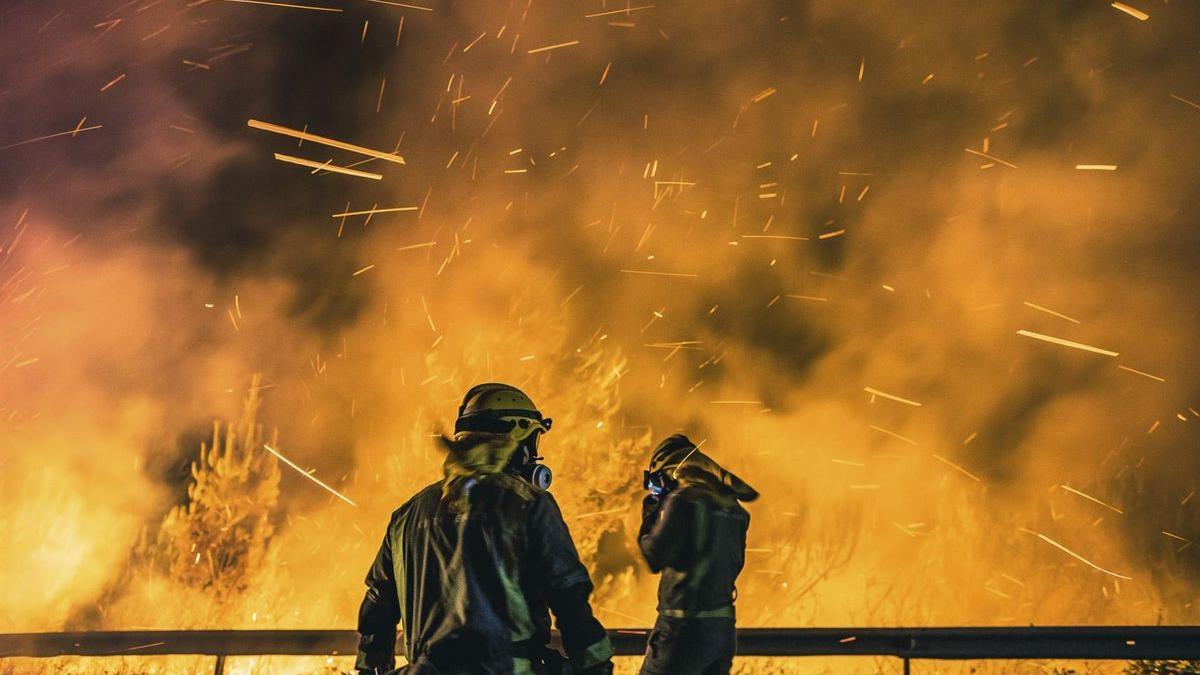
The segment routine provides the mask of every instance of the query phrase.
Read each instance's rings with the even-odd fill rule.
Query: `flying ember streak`
[[[304,476],[324,489],[352,506],[358,506],[354,502],[316,477],[310,472],[304,470],[269,445],[265,444],[262,446],[273,455]]]
[[[1043,541],[1066,553],[1077,560],[1105,574],[1124,580],[1130,580],[1133,578],[1103,568],[1093,563],[1067,548],[1061,544],[1042,534],[1038,533],[1037,537]]]
[[[1017,330],[1017,334],[1043,341],[1085,351],[1096,353],[1108,356],[1119,356],[1117,352],[1112,351],[1077,342],[1042,334],[1027,330]]]
[[[302,158],[295,157],[279,153],[275,153],[274,158],[279,161],[307,167],[315,169],[314,174],[318,171],[323,171],[376,180],[381,180],[383,175],[348,168],[331,164],[332,160],[324,162],[318,162]]]
[[[274,124],[251,119],[246,122],[249,127],[300,139],[302,142],[307,141],[365,155],[375,159],[379,159],[400,164],[405,164],[404,158],[395,154],[382,152],[361,146],[314,134],[303,131],[299,131]]]

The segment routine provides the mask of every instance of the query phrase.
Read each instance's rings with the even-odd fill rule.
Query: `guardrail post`
[[[214,675],[223,675],[224,673],[226,655],[217,655],[214,666]]]
[[[910,659],[906,656],[903,661],[903,675],[910,675]]]

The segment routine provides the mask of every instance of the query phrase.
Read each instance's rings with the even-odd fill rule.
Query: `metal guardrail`
[[[739,656],[882,656],[903,659],[905,674],[910,671],[910,661],[923,659],[944,660],[1050,659],[1069,660],[1200,660],[1200,626],[1052,626],[1044,627],[856,628],[745,628],[737,630]],[[222,674],[226,657],[252,655],[354,655],[357,645],[357,632],[345,630],[198,630],[194,631],[116,631],[0,634],[0,657],[23,657],[200,654],[216,657],[216,674]],[[634,656],[643,654],[649,629],[614,629],[609,632],[617,655]]]

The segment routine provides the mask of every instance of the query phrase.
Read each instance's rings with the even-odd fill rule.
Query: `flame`
[[[1194,301],[1196,164],[1186,152],[1197,128],[1193,66],[1179,49],[1195,9],[1165,5],[1138,22],[1121,3],[1072,10],[992,4],[967,12],[824,0],[786,9],[764,2],[662,6],[351,3],[97,3],[59,13],[30,5],[4,18],[21,57],[6,60],[8,110],[0,154],[0,524],[12,543],[0,556],[0,629],[350,627],[388,513],[440,474],[436,437],[469,385],[495,379],[522,386],[557,423],[544,442],[560,504],[597,585],[594,606],[609,626],[652,622],[655,584],[635,550],[641,468],[654,441],[682,429],[759,490],[737,605],[743,626],[1196,622],[1198,532]],[[305,473],[279,469],[265,442]]]

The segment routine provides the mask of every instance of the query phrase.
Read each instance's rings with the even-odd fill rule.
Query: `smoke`
[[[635,477],[650,440],[681,429],[760,490],[740,605],[755,624],[1195,620],[1196,546],[1200,526],[1195,489],[1196,359],[1197,168],[1189,153],[1200,133],[1194,9],[1163,3],[1143,22],[1102,3],[994,3],[965,10],[956,3],[698,3],[648,7],[436,2],[430,11],[346,0],[329,13],[241,3],[168,1],[143,5],[16,2],[1,15],[0,147],[75,128],[100,128],[1,149],[0,379],[1,522],[23,542],[0,557],[0,577],[54,581],[4,589],[5,629],[57,628],[111,592],[136,538],[182,496],[187,466],[213,417],[235,415],[252,372],[266,374],[264,421],[279,428],[282,451],[358,500],[354,512],[298,476],[284,476],[279,562],[229,622],[348,626],[385,515],[439,470],[428,442],[470,384],[496,378],[522,385],[561,423],[548,439],[565,513],[605,578],[598,597],[610,624],[649,614],[651,583],[618,542],[633,524]],[[364,157],[247,128],[253,118],[404,156],[404,167],[372,159],[352,168],[382,174],[379,182],[273,162],[275,152],[348,167]],[[105,615],[111,625],[144,624],[146,610],[129,601]],[[1120,353],[1114,358],[1020,336],[1023,329]],[[1133,581],[1124,582],[1079,562],[1037,534]],[[415,210],[331,218],[331,214],[415,206]]]

